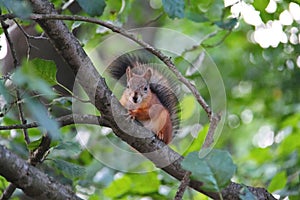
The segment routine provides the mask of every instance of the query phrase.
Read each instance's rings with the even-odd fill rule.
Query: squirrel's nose
[[[134,103],[137,103],[138,97],[137,96],[133,96],[132,98]]]

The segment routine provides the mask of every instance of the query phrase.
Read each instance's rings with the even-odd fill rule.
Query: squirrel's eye
[[[126,88],[129,89],[129,84],[128,85],[127,83]]]
[[[148,89],[149,88],[145,86],[144,89],[144,91],[147,91]]]

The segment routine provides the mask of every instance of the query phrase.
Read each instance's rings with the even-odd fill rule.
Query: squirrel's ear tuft
[[[153,73],[151,68],[148,68],[144,75],[144,77],[147,81],[148,83],[150,81],[152,74]]]
[[[132,76],[132,74],[130,66],[128,66],[126,70],[127,82]]]

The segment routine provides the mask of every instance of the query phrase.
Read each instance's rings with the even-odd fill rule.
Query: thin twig
[[[215,31],[213,32],[208,34],[202,38],[199,44],[197,45],[195,45],[190,48],[185,50],[182,54],[183,57],[186,53],[193,51],[194,51],[200,47],[201,47],[201,44],[206,40],[215,36],[218,32],[219,31]]]
[[[190,48],[185,50],[182,54],[183,55],[184,55],[189,52],[193,51],[199,48],[199,47],[206,48],[212,48],[217,46],[224,42],[225,40],[230,34],[232,30],[230,30],[232,29],[228,30],[226,34],[222,37],[220,41],[219,41],[214,44],[208,45],[204,44],[206,40],[207,40],[217,35],[220,31],[221,30],[218,30],[208,34],[202,38],[199,44],[197,45],[195,45]]]
[[[39,35],[40,36],[35,36],[28,34],[25,30],[17,21],[18,20],[13,19],[13,20],[24,36],[25,36],[27,45],[28,46],[27,55],[27,60],[29,60],[30,54],[31,49],[33,48],[38,49],[36,46],[32,45],[29,41],[30,39],[33,40],[49,40],[49,38],[43,36],[43,34]]]
[[[188,186],[189,185],[191,172],[187,171],[182,180],[181,181],[180,185],[176,193],[174,200],[181,200],[185,191]]]
[[[27,33],[21,25],[15,20],[14,21],[22,33],[27,39],[38,40],[42,39],[47,40],[49,40],[49,38],[43,36],[42,34],[38,36],[34,36]],[[27,41],[28,45],[29,45],[29,44]]]
[[[107,120],[102,117],[99,116],[89,115],[72,114],[70,115],[63,116],[61,117],[56,119],[60,126],[61,127],[73,124],[85,124],[98,125],[107,127],[111,127],[110,126]],[[40,125],[36,122],[31,122],[33,123],[24,124],[20,124],[5,126],[0,126],[0,130],[4,130],[21,129],[26,129],[35,128],[39,126]]]
[[[150,24],[155,22],[159,20],[164,14],[164,12],[161,12],[158,16],[151,20],[145,23],[144,26],[149,26]]]
[[[221,119],[221,113],[217,113],[219,114],[214,114],[212,117],[208,132],[205,138],[205,140],[202,146],[202,149],[205,149],[211,147],[211,145],[212,145],[214,141],[214,137],[215,131],[219,122]]]
[[[3,29],[5,35],[8,43],[9,44],[11,53],[13,58],[14,68],[16,69],[19,63],[18,60],[17,55],[15,50],[14,45],[10,37],[7,29],[10,27],[2,20],[1,21],[1,25]],[[24,116],[23,110],[21,102],[20,93],[18,89],[16,88],[17,105],[19,114],[19,117],[22,124],[26,124],[26,120]],[[24,128],[23,131],[25,141],[28,145],[30,143],[30,139],[28,135],[28,132],[26,128]]]
[[[214,44],[203,44],[202,42],[202,46],[205,48],[213,48],[219,45],[224,42],[227,37],[231,34],[232,30],[230,30],[232,29],[228,30],[226,34],[222,37],[220,41],[219,41]]]

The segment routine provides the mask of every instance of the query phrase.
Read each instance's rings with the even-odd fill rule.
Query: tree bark
[[[16,155],[1,145],[0,146],[0,175],[4,177],[9,181],[13,183],[18,188],[22,189],[25,194],[35,199],[62,200],[70,199],[79,200],[80,198],[76,196],[72,190],[66,186],[65,186],[54,180],[44,173],[24,160],[20,158]]]

